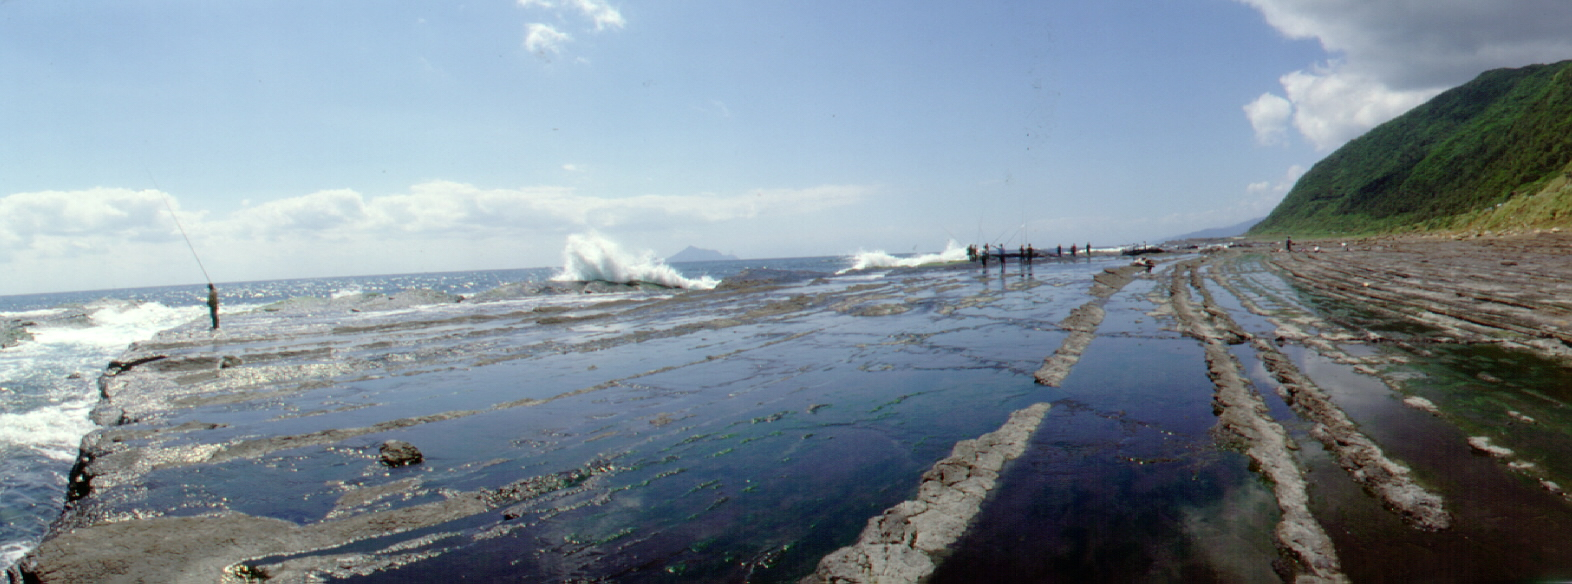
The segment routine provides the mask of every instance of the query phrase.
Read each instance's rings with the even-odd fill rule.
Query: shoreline
[[[394,545],[365,558],[350,552],[355,541],[433,529],[500,513],[502,522],[479,532],[504,534],[557,514],[603,506],[644,471],[643,485],[681,475],[679,468],[650,474],[635,455],[600,456],[564,470],[541,467],[499,486],[438,490],[420,472],[432,466],[377,471],[399,480],[332,487],[339,500],[321,520],[299,524],[220,505],[191,515],[137,514],[169,503],[139,485],[155,473],[286,464],[297,449],[377,470],[374,452],[381,436],[425,436],[410,442],[429,446],[431,428],[602,397],[675,371],[765,353],[813,338],[815,328],[787,327],[740,349],[702,341],[697,354],[660,365],[627,366],[576,355],[729,334],[758,325],[781,326],[818,314],[855,323],[933,314],[947,319],[1035,294],[1036,278],[996,278],[965,266],[909,269],[912,280],[792,280],[563,308],[476,304],[478,312],[399,320],[368,312],[349,322],[288,321],[211,346],[190,327],[134,347],[99,381],[104,398],[93,418],[108,425],[84,439],[67,510],[21,572],[58,578],[103,577],[102,565],[124,561],[122,546],[184,533],[119,575],[161,574],[173,581],[207,581],[218,572],[234,578],[367,574],[419,561],[420,553]],[[1568,436],[1563,397],[1526,390],[1503,369],[1473,375],[1480,388],[1510,390],[1482,406],[1413,372],[1434,359],[1481,350],[1529,353],[1549,363],[1545,376],[1572,368],[1572,236],[1547,233],[1505,238],[1394,238],[1295,242],[1324,251],[1270,252],[1258,246],[1162,257],[1155,271],[1121,265],[1090,274],[1088,296],[1063,295],[1063,313],[1045,326],[1057,343],[1032,345],[1037,361],[1007,368],[1027,386],[1055,393],[1083,355],[1099,352],[1099,338],[1128,335],[1133,302],[1161,326],[1199,343],[1215,393],[1215,448],[1242,453],[1274,491],[1280,520],[1272,531],[1281,556],[1272,567],[1285,581],[1357,582],[1389,571],[1355,543],[1376,533],[1401,545],[1454,550],[1483,536],[1481,513],[1552,513],[1553,533],[1572,533],[1572,498],[1563,489],[1572,470],[1554,455]],[[543,354],[569,360],[578,390],[432,411],[405,411],[356,426],[256,437],[185,412],[283,400],[333,388],[321,379],[374,388],[408,377],[532,362]],[[1054,402],[1038,395],[1019,404],[1040,404],[1008,424],[1010,448],[981,465],[970,459],[998,434],[962,439],[921,475],[919,496],[866,520],[864,549],[928,557],[924,575],[966,540],[969,517],[1009,484],[1002,479]],[[1533,501],[1521,511],[1465,492],[1440,470],[1459,461],[1496,476],[1490,484]],[[571,343],[548,337],[510,348],[487,339],[527,326],[585,331]],[[662,411],[610,432],[657,432],[694,422],[680,414]],[[743,420],[755,427],[839,410],[830,401]],[[871,552],[827,552],[813,563],[875,567]],[[358,413],[349,406],[283,414],[278,423]],[[1327,505],[1372,507],[1382,517],[1351,523]],[[941,489],[961,484],[951,466],[989,479],[952,493]],[[1572,545],[1554,540],[1533,553],[1568,558]],[[1352,376],[1375,392],[1354,400],[1345,385]],[[1400,436],[1415,424],[1426,429],[1425,448]],[[901,332],[889,346],[926,343],[926,337]],[[198,534],[235,530],[251,535],[209,540]],[[1534,566],[1517,556],[1499,559],[1500,566]],[[648,320],[665,311],[687,316],[672,322]],[[912,507],[921,503],[946,510],[934,516]],[[1391,429],[1381,421],[1394,416],[1406,420]],[[200,571],[170,571],[168,561]]]

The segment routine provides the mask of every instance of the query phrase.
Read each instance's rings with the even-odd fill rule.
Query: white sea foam
[[[39,309],[9,312],[0,311],[0,318],[15,319],[22,319],[20,320],[45,318],[58,315],[65,311],[61,308],[47,308],[45,309]]]
[[[693,289],[712,289],[720,282],[710,277],[688,278],[656,257],[653,252],[647,250],[636,254],[625,251],[614,242],[597,234],[570,234],[563,255],[563,267],[561,272],[551,278],[556,281],[603,281],[623,283],[646,282],[671,287]]]
[[[87,305],[87,320],[64,323],[47,323],[31,329],[34,339],[0,353],[0,420],[0,443],[31,447],[47,454],[52,458],[70,460],[81,437],[93,428],[86,415],[96,400],[92,382],[95,372],[132,342],[150,338],[157,332],[196,318],[201,314],[200,308],[171,308],[155,303],[106,302]]]
[[[150,338],[158,331],[170,328],[199,317],[203,314],[205,307],[191,307],[171,308],[155,302],[141,303],[97,303],[88,306],[90,326],[44,326],[32,330],[36,342],[42,345],[78,345],[84,348],[93,347],[118,349],[136,341]]]
[[[12,445],[30,448],[53,460],[69,463],[75,460],[80,440],[95,427],[88,415],[93,405],[93,399],[80,399],[59,404],[51,405],[23,413],[0,413],[0,445]]]
[[[943,252],[904,257],[897,257],[882,251],[861,251],[851,256],[852,266],[837,273],[843,273],[854,271],[877,268],[906,267],[912,267],[930,264],[961,261],[966,259],[966,249],[953,240],[949,240]]]
[[[33,547],[34,542],[10,542],[0,545],[0,568],[2,568],[13,565],[23,557]]]

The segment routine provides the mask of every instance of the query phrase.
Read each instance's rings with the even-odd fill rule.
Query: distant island
[[[1249,230],[1251,235],[1360,235],[1444,231],[1521,231],[1567,226],[1572,219],[1572,60],[1554,64],[1488,71],[1343,145],[1308,171],[1266,219]]]
[[[665,259],[669,263],[708,261],[733,260],[741,259],[736,256],[722,253],[718,251],[714,250],[699,248],[690,245],[683,250]]]
[[[1264,217],[1257,217],[1232,226],[1211,228],[1167,238],[1162,241],[1179,241],[1191,239],[1217,239],[1235,237],[1244,235],[1254,226],[1264,220]]]

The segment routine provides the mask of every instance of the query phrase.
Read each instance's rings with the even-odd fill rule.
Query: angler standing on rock
[[[208,283],[208,294],[206,302],[209,308],[212,327],[213,331],[219,329],[219,298],[218,293],[214,284]]]

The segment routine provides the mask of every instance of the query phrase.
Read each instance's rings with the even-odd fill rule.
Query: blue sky
[[[1114,245],[1231,224],[1266,214],[1303,170],[1357,134],[1487,69],[1572,58],[1572,8],[1554,0],[1479,2],[1456,0],[1119,0],[1092,2],[621,2],[614,0],[500,0],[488,2],[57,2],[14,0],[0,5],[0,265],[0,294],[189,283],[202,280],[167,210],[173,206],[216,281],[559,265],[566,235],[593,230],[630,248],[668,255],[690,244],[755,258],[940,249],[946,241]]]

